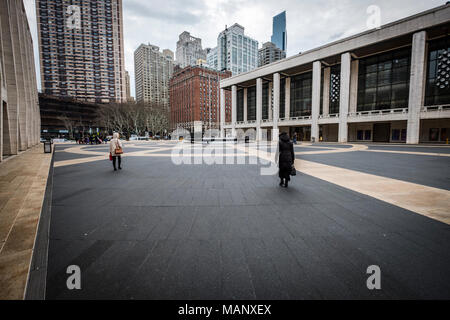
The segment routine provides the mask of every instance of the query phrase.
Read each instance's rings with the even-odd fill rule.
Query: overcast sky
[[[379,6],[381,14],[381,24],[385,24],[431,8],[443,5],[446,1],[436,0],[296,0],[156,0],[123,0],[125,65],[130,74],[132,95],[134,96],[134,71],[133,52],[142,43],[150,43],[163,49],[167,48],[175,52],[178,35],[184,31],[189,31],[193,36],[202,38],[203,48],[217,46],[217,34],[227,26],[238,23],[245,27],[245,33],[259,42],[259,46],[270,39],[272,32],[272,17],[285,10],[287,18],[287,55],[290,56],[363,31],[367,30],[366,24],[368,17],[367,8],[372,5]],[[34,40],[36,64],[38,67],[38,56],[35,9],[35,0],[24,0]]]

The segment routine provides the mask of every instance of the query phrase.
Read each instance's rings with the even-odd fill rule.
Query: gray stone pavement
[[[105,160],[59,166],[55,165],[60,161],[77,159],[77,154],[63,151],[74,145],[59,145],[55,154],[46,299],[356,299],[450,299],[450,226],[370,197],[301,173],[293,178],[288,189],[278,187],[277,176],[260,176],[261,164],[231,165],[174,165],[165,151],[156,156],[128,156],[123,159],[123,170],[114,173],[105,153]],[[387,153],[348,152],[305,156],[311,161],[325,162],[337,166],[351,166],[355,170],[375,169],[374,174],[384,174],[377,164],[383,164],[387,175],[408,180],[407,170],[396,176],[396,168],[413,164],[431,176],[417,174],[417,182],[438,186],[448,190],[449,168],[440,167],[441,177],[433,169],[433,165],[443,166],[450,158],[415,162],[416,156],[402,154],[400,160]],[[81,268],[82,290],[66,289],[66,267],[77,264]],[[367,290],[368,265],[378,265],[381,269],[381,290]],[[156,144],[142,143],[140,148],[126,147],[124,152],[150,150]],[[105,151],[105,146],[89,147],[88,150]],[[87,154],[79,154],[79,158],[89,158]],[[377,160],[367,159],[364,154],[370,157],[377,156]]]

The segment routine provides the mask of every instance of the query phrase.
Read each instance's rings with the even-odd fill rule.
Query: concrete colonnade
[[[427,35],[426,31],[418,31],[412,35],[412,48],[410,82],[407,127],[407,143],[414,144],[419,143],[421,108],[424,104]],[[349,51],[340,54],[339,114],[337,119],[338,125],[338,142],[346,143],[348,139],[348,118],[355,115],[357,111],[359,61],[357,57],[352,58],[353,53]],[[319,141],[319,129],[320,119],[330,117],[330,89],[331,67],[317,59],[312,64],[311,121],[311,141]],[[271,74],[273,78],[268,87],[269,92],[267,104],[269,112],[267,120],[272,123],[272,139],[277,141],[280,121],[292,120],[290,116],[291,106],[291,77],[284,74],[285,79],[284,106],[285,113],[283,119],[280,119],[280,78],[281,72],[275,72]],[[256,126],[257,140],[262,140],[262,133],[263,77],[256,77],[256,121],[250,125]],[[237,94],[237,85],[232,85],[232,134],[235,135],[236,131]],[[247,104],[248,88],[243,88],[243,121],[248,122],[248,108]],[[322,113],[319,112],[322,102]],[[267,81],[267,75],[263,78]]]
[[[14,155],[39,143],[40,139],[40,115],[38,103],[37,83],[35,73],[34,53],[32,39],[24,6],[22,0],[6,0],[0,2],[0,89],[1,137],[0,142],[1,148],[0,161],[6,156]]]

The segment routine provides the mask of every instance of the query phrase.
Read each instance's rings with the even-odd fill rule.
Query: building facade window
[[[282,79],[280,79],[280,95],[279,114],[279,118],[285,118],[285,91],[286,79],[284,78]]]
[[[340,64],[333,66],[330,68],[329,101],[329,114],[338,114],[339,112],[340,98],[340,70],[341,72]]]
[[[428,106],[450,104],[450,36],[446,36],[446,37],[434,40],[429,42],[427,72],[426,84],[425,105]]]
[[[358,93],[357,111],[363,111],[382,110],[400,108],[407,108],[408,104],[410,72],[410,66],[411,48],[404,48],[359,60]]]
[[[248,115],[248,119],[249,121],[253,121],[256,120],[256,87],[249,87],[247,93],[247,101]]]
[[[237,121],[243,121],[244,115],[244,90],[242,89],[237,91]]]
[[[269,110],[268,109],[269,103],[268,98],[269,100],[269,85],[268,83],[264,83],[262,87],[262,119],[268,119],[268,115]]]
[[[291,78],[290,105],[290,117],[309,116],[311,115],[312,85],[312,72],[307,72]]]

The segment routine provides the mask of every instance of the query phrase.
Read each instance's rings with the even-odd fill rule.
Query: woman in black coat
[[[290,139],[287,133],[284,132],[279,135],[279,158],[278,160],[279,168],[280,186],[288,187],[288,183],[290,180],[290,175],[295,158],[293,144]]]

